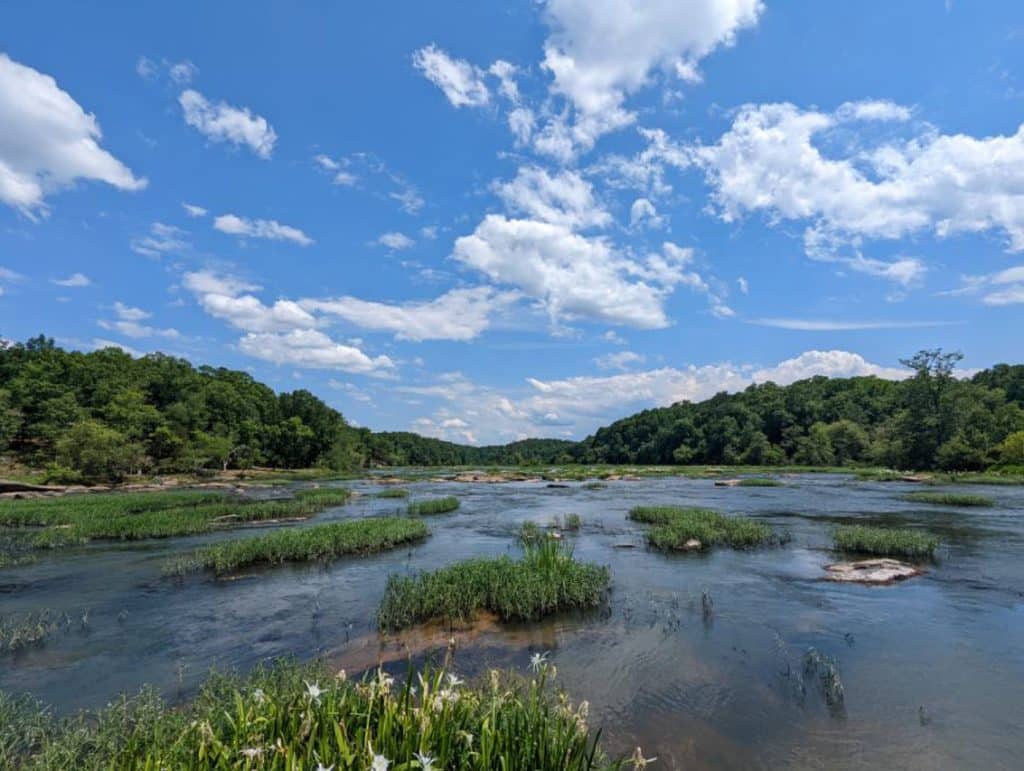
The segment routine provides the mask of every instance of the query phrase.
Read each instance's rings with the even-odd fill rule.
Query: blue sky
[[[531,436],[580,437],[632,411],[770,380],[783,383],[815,374],[901,376],[898,359],[926,346],[962,349],[968,369],[1019,359],[1024,283],[1024,10],[1017,2],[926,1],[864,4],[743,0],[525,0],[511,3],[336,3],[6,4],[0,19],[0,336],[17,340],[42,332],[83,351],[114,344],[139,354],[159,350],[204,363],[245,369],[277,389],[309,388],[359,424],[484,444]]]

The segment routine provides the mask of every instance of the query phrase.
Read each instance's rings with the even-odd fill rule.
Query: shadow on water
[[[663,478],[550,488],[543,481],[489,484],[419,481],[404,483],[412,499],[450,495],[461,498],[459,511],[428,518],[433,536],[417,547],[327,564],[246,571],[225,581],[201,574],[178,580],[161,577],[163,561],[207,543],[251,534],[234,532],[131,544],[97,544],[44,557],[35,564],[0,570],[0,616],[43,610],[89,620],[54,632],[43,646],[0,657],[0,689],[31,691],[61,712],[101,705],[119,692],[152,682],[172,698],[186,698],[210,668],[243,668],[279,656],[320,657],[352,674],[380,663],[398,673],[410,661],[441,660],[455,638],[455,666],[468,677],[496,666],[526,670],[531,654],[547,652],[561,683],[574,697],[591,701],[592,724],[604,727],[603,741],[612,752],[630,752],[638,744],[664,768],[914,768],[1015,767],[1024,752],[1024,591],[1024,488],[970,488],[997,499],[994,509],[927,508],[901,500],[906,485],[851,482],[847,476],[788,476],[781,488],[722,488],[702,479]],[[398,637],[379,637],[374,618],[388,575],[434,569],[466,557],[517,553],[515,535],[525,521],[544,527],[572,512],[583,518],[580,532],[566,535],[579,559],[610,565],[615,586],[603,612],[510,626],[485,616],[465,630],[431,625]],[[834,560],[830,535],[835,526],[853,523],[922,528],[942,539],[941,551],[926,575],[892,586],[870,587],[824,582],[823,566]],[[792,536],[786,545],[757,550],[665,555],[645,548],[645,527],[625,519],[630,507],[657,504],[701,506],[754,517]],[[380,485],[356,481],[357,499],[316,517],[317,522],[403,511],[407,502],[376,498]]]

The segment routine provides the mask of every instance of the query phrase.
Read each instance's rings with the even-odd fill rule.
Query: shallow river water
[[[98,544],[46,558],[35,565],[0,570],[0,615],[46,608],[71,615],[75,622],[40,649],[0,658],[0,690],[32,692],[61,712],[102,705],[117,694],[151,682],[173,699],[187,697],[210,667],[243,668],[280,655],[322,656],[352,672],[396,653],[381,646],[375,632],[375,611],[389,573],[432,569],[469,556],[516,553],[515,536],[523,521],[547,525],[557,514],[580,513],[584,527],[572,540],[578,559],[608,564],[614,577],[611,600],[602,612],[483,632],[457,650],[455,667],[470,676],[491,665],[525,669],[532,652],[548,652],[560,682],[574,698],[590,700],[592,723],[603,728],[602,742],[614,754],[640,746],[659,761],[650,768],[1021,768],[1024,763],[1024,487],[969,487],[998,501],[996,508],[961,509],[906,503],[899,498],[911,484],[855,482],[843,475],[787,475],[778,488],[719,488],[709,480],[666,478],[611,482],[604,489],[550,488],[543,482],[484,484],[422,482],[406,485],[415,497],[456,494],[463,504],[456,513],[429,518],[432,536],[420,545],[372,557],[344,559],[331,564],[261,570],[227,581],[200,574],[183,580],[161,577],[165,558],[213,540],[246,536],[250,531],[128,544]],[[836,560],[828,547],[833,526],[853,522],[924,528],[943,540],[936,560],[923,576],[890,586],[870,587],[825,582],[823,566]],[[627,509],[639,504],[698,505],[756,517],[793,536],[785,547],[666,556],[643,547],[644,526],[626,520]],[[379,484],[345,483],[365,495],[314,518],[318,522],[396,511],[406,502],[372,497]],[[804,674],[803,658],[810,647],[835,661],[846,694],[842,704],[827,704],[816,677]]]

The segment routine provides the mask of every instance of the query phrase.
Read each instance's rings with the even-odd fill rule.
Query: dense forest
[[[720,393],[701,403],[682,402],[668,407],[643,411],[597,431],[574,449],[574,456],[581,462],[776,465],[784,463],[815,466],[870,464],[903,469],[979,470],[997,464],[1024,465],[1024,366],[1001,364],[966,379],[955,378],[952,370],[962,356],[934,351],[923,351],[903,362],[912,374],[906,380],[894,381],[871,377],[837,378],[815,377],[783,387],[770,383],[754,385],[737,394]]]
[[[115,481],[131,475],[269,466],[286,468],[323,467],[340,470],[372,466],[423,465],[495,465],[581,462],[592,463],[815,465],[875,464],[908,469],[981,469],[995,464],[1024,465],[1024,366],[999,365],[962,380],[952,375],[960,355],[927,350],[904,362],[914,374],[903,382],[867,377],[843,379],[813,378],[782,387],[767,382],[734,394],[721,393],[705,401],[647,410],[614,423],[579,443],[550,439],[531,439],[500,446],[469,447],[405,432],[375,432],[349,425],[340,413],[306,390],[278,394],[243,372],[192,364],[160,353],[135,358],[114,347],[86,353],[63,350],[42,335],[22,343],[0,343],[0,454],[10,463],[45,469],[51,481]]]
[[[34,468],[46,468],[51,481],[115,481],[136,473],[199,472],[206,470],[260,466],[299,468],[318,466],[341,470],[377,465],[514,464],[567,460],[574,443],[557,440],[528,440],[499,447],[468,447],[407,433],[376,433],[349,425],[340,413],[306,390],[278,394],[244,372],[205,366],[195,367],[185,360],[155,353],[137,359],[114,347],[86,353],[64,350],[42,335],[24,343],[0,344],[0,455]]]

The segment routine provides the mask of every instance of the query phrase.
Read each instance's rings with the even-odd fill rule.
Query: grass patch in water
[[[386,488],[376,493],[374,497],[386,499],[403,499],[409,497],[409,490],[402,488]]]
[[[833,535],[835,549],[843,551],[884,556],[923,557],[932,557],[938,545],[938,540],[927,534],[916,530],[883,528],[863,526],[848,526],[837,528]]]
[[[258,537],[224,542],[201,549],[190,556],[170,560],[165,567],[165,574],[177,574],[207,568],[218,574],[230,573],[240,568],[258,564],[278,564],[286,562],[326,561],[347,555],[370,554],[424,539],[430,533],[425,525],[417,519],[394,517],[374,517],[299,528],[277,530]]]
[[[458,498],[451,496],[446,497],[427,499],[411,502],[408,506],[408,514],[413,515],[432,515],[451,512],[459,508],[460,504]]]
[[[938,505],[976,507],[988,507],[993,506],[995,502],[990,498],[981,495],[961,493],[923,492],[913,492],[903,496],[903,500],[911,502]]]
[[[768,477],[747,477],[739,479],[738,486],[743,487],[777,487],[784,486],[782,482],[776,479]]]
[[[199,771],[240,768],[357,770],[389,768],[393,771],[439,771],[443,769],[502,769],[506,771],[608,771],[625,768],[623,761],[608,761],[587,724],[587,706],[575,706],[552,682],[554,675],[545,664],[532,679],[493,669],[488,679],[469,686],[445,669],[425,669],[396,684],[384,671],[371,672],[359,683],[350,682],[322,666],[279,663],[244,676],[211,674],[192,702],[172,708],[150,687],[132,698],[122,697],[99,711],[60,719],[30,697],[17,698],[0,693],[0,766],[35,771],[54,769],[192,769]]]
[[[701,549],[723,544],[734,548],[750,548],[768,543],[775,538],[772,529],[764,524],[746,517],[729,517],[713,510],[664,506],[634,507],[628,514],[630,519],[655,526],[647,533],[648,542],[652,547],[663,550],[681,550],[686,548],[686,543],[692,539],[699,541]]]
[[[607,567],[578,562],[574,559],[572,549],[554,540],[543,540],[534,544],[524,544],[524,555],[519,561],[508,557],[470,559],[435,571],[410,577],[390,575],[378,613],[378,624],[382,630],[399,630],[436,619],[452,623],[464,623],[472,620],[480,610],[492,612],[504,620],[535,620],[560,611],[595,608],[603,602],[610,588],[610,573]]]
[[[133,540],[193,535],[236,526],[251,522],[308,517],[349,500],[351,492],[344,488],[311,488],[297,491],[293,498],[261,501],[248,500],[216,492],[165,492],[122,494],[89,494],[11,502],[18,505],[0,512],[0,525],[21,529],[32,548],[56,548],[85,543],[92,540]]]

